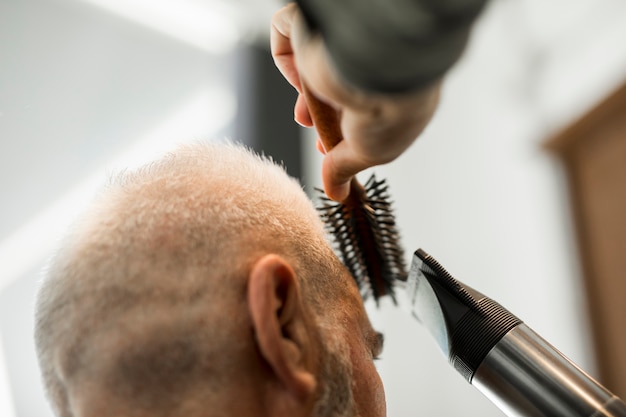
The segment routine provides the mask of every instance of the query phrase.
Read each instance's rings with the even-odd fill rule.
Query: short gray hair
[[[60,416],[64,416],[69,407],[65,383],[94,362],[90,359],[104,351],[109,340],[94,342],[100,327],[114,325],[123,333],[126,313],[132,309],[144,314],[157,314],[161,306],[178,306],[190,312],[196,302],[212,306],[212,334],[193,331],[194,320],[172,324],[172,334],[154,343],[156,351],[134,352],[141,360],[128,353],[123,378],[128,385],[136,376],[144,386],[162,373],[174,378],[176,372],[185,372],[188,380],[192,369],[203,370],[197,363],[185,363],[200,356],[215,375],[232,365],[223,357],[223,349],[233,349],[233,334],[243,318],[223,313],[223,299],[238,305],[245,302],[245,277],[254,260],[267,253],[279,253],[290,261],[300,278],[305,298],[318,318],[343,291],[341,281],[334,279],[344,271],[326,240],[320,219],[299,183],[286,175],[284,169],[266,157],[260,156],[242,146],[227,142],[185,145],[155,162],[134,171],[123,172],[114,177],[87,211],[75,224],[50,264],[38,295],[35,334],[38,357],[50,399]],[[122,391],[118,373],[110,382]],[[214,351],[197,351],[199,344]],[[208,363],[213,354],[220,363]],[[130,389],[137,402],[142,397]],[[154,401],[152,397],[145,400],[146,405]],[[169,404],[160,404],[163,411]]]

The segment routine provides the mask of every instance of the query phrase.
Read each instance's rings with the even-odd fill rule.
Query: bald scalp
[[[35,336],[38,356],[48,394],[59,416],[70,415],[70,391],[86,381],[98,381],[118,397],[133,400],[149,409],[159,409],[164,415],[180,405],[178,398],[193,388],[203,387],[202,396],[218,395],[226,377],[243,366],[242,358],[254,355],[245,304],[247,274],[254,260],[267,253],[279,253],[291,262],[300,280],[305,298],[317,318],[346,290],[348,283],[338,279],[345,271],[325,240],[323,227],[315,210],[297,182],[271,160],[232,143],[205,143],[183,146],[161,159],[134,171],[124,172],[114,177],[72,229],[49,266],[37,299]]]

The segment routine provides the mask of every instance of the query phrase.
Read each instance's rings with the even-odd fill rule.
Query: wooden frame
[[[547,147],[561,159],[566,170],[584,277],[595,348],[600,375],[599,380],[619,397],[626,398],[626,83],[614,93],[585,116],[558,135],[547,142]]]

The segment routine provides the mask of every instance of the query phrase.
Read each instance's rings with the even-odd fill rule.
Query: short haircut
[[[165,415],[176,397],[176,391],[209,373],[217,378],[237,363],[230,363],[223,351],[239,352],[238,337],[246,337],[238,325],[244,317],[242,311],[246,295],[245,278],[254,260],[267,253],[277,253],[289,260],[299,278],[303,295],[317,320],[324,320],[345,289],[346,282],[334,278],[345,272],[326,240],[320,219],[299,183],[286,175],[282,166],[237,144],[212,142],[184,145],[160,159],[134,171],[123,172],[113,178],[86,212],[73,226],[47,269],[37,300],[35,337],[38,357],[49,399],[60,416],[68,415],[68,383],[78,378],[103,378],[121,394],[133,398],[139,406],[157,406]],[[123,357],[115,357],[116,371],[106,370],[107,347],[112,343],[129,343],[128,338],[147,342],[137,344],[151,349],[126,349]],[[170,314],[173,322],[161,329],[142,328],[142,317],[156,314]],[[202,320],[210,320],[207,332],[198,331],[194,307],[209,308],[211,314],[202,313]],[[167,387],[160,387],[164,380],[171,382]],[[168,389],[165,396],[160,389]]]

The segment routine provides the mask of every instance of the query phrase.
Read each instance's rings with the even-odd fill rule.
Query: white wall
[[[408,261],[411,253],[421,247],[441,262],[453,275],[503,304],[585,369],[595,373],[581,281],[564,177],[558,162],[542,149],[543,141],[593,105],[626,78],[626,4],[618,1],[500,1],[493,1],[480,20],[465,56],[449,75],[438,113],[430,126],[409,151],[392,164],[374,169],[378,176],[388,180]],[[386,304],[378,311],[370,305],[374,323],[386,333],[386,346],[379,369],[386,386],[389,415],[394,417],[471,415],[494,416],[502,414],[448,365],[428,333],[403,313]],[[309,160],[310,178],[318,178],[319,156]],[[312,138],[307,145],[314,154]]]

